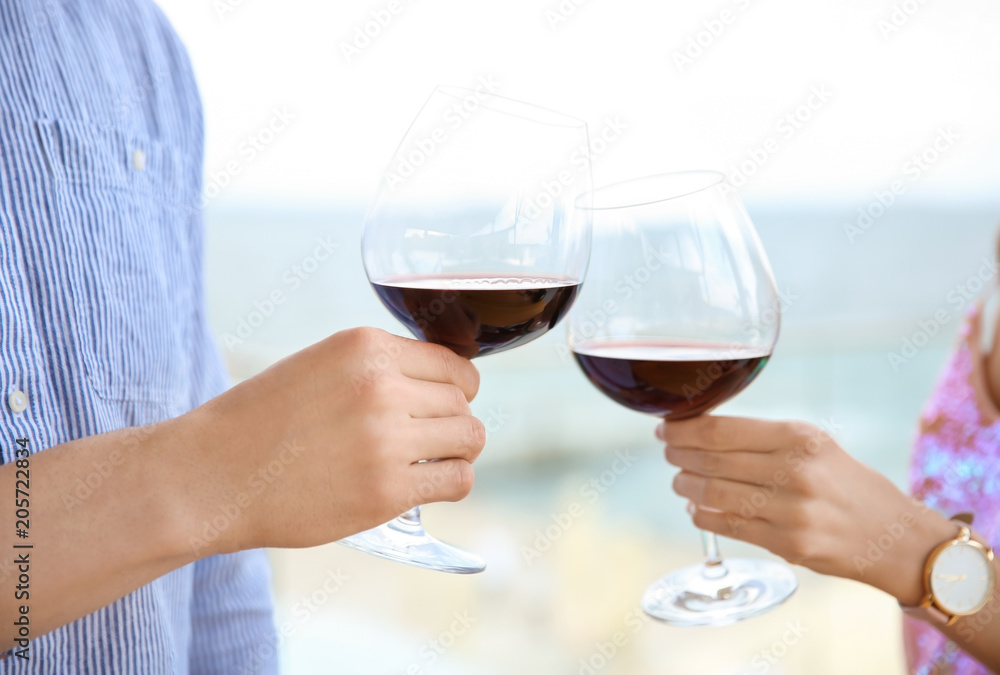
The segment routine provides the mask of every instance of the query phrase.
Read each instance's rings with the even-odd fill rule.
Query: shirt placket
[[[44,422],[47,407],[44,394],[45,370],[34,326],[32,303],[24,267],[23,247],[15,228],[3,226],[0,230],[0,293],[4,294],[0,319],[0,410],[1,428],[6,430],[5,437],[0,437],[0,455],[5,463],[12,460],[17,439],[27,439],[28,450],[36,452],[49,446],[48,426]]]

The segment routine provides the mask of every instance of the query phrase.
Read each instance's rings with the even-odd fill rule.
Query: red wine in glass
[[[680,420],[706,413],[740,392],[753,381],[767,363],[770,353],[760,348],[717,344],[662,340],[658,341],[612,341],[577,344],[574,348],[574,356],[591,383],[611,399],[634,410],[654,414],[669,420]]]
[[[396,318],[409,328],[418,339],[446,346],[465,359],[502,351],[525,344],[539,337],[556,325],[568,311],[576,296],[579,286],[579,281],[559,277],[450,275],[396,277],[371,283],[382,302]]]

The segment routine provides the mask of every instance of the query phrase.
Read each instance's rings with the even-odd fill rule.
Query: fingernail
[[[665,422],[661,422],[656,428],[655,433],[660,440],[664,440],[664,435],[666,424]]]
[[[691,516],[695,515],[697,508],[694,503],[689,501],[686,506],[687,513]]]

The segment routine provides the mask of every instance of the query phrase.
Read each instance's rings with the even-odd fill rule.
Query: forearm
[[[164,424],[92,436],[39,452],[30,457],[30,523],[28,539],[17,538],[14,517],[17,466],[13,462],[0,467],[0,503],[4,511],[0,536],[0,625],[7,627],[0,634],[0,652],[15,645],[12,627],[22,606],[29,608],[31,637],[36,637],[90,613],[210,551],[196,552],[184,544],[187,529],[184,473],[190,470],[189,462],[173,462],[184,440],[176,420]],[[13,548],[28,543],[32,548]]]

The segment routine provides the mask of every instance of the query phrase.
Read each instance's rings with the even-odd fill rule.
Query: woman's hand
[[[807,423],[707,416],[659,425],[656,435],[666,442],[666,460],[683,470],[674,478],[674,491],[690,500],[694,524],[699,528],[760,546],[792,562],[822,573],[861,581],[891,594],[905,605],[917,604],[923,596],[922,573],[927,556],[936,545],[954,536],[957,528],[941,515],[906,496],[885,477],[850,456],[825,431]]]

